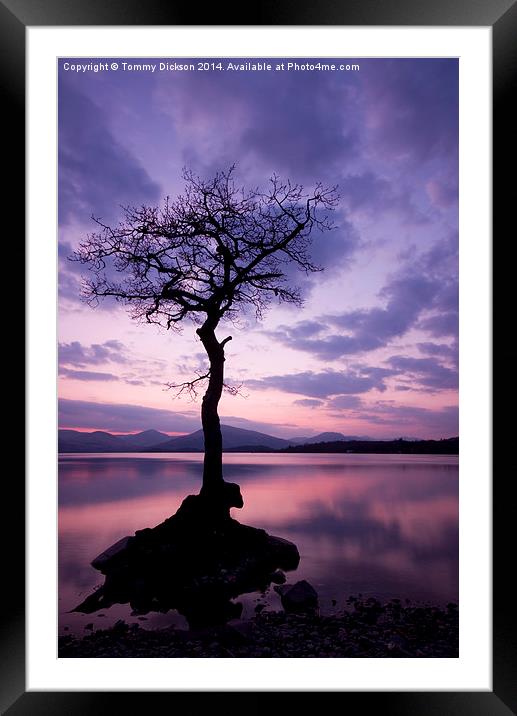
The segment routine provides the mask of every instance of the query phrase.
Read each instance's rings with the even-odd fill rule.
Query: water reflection
[[[241,522],[263,528],[292,541],[300,548],[301,564],[290,580],[306,578],[317,588],[324,611],[335,598],[341,604],[347,595],[361,593],[384,597],[398,596],[435,602],[458,600],[458,469],[456,456],[352,455],[254,455],[231,454],[225,456],[225,478],[240,483],[246,506],[234,514]],[[60,605],[62,613],[74,607],[103,577],[88,565],[97,554],[117,540],[147,526],[154,526],[176,511],[185,495],[199,490],[202,455],[133,455],[61,456],[59,469]],[[102,619],[112,620],[128,613],[127,608],[112,607]],[[167,615],[147,615],[153,626],[166,622]],[[72,628],[81,621],[67,614],[61,621]],[[252,609],[254,600],[245,601],[245,609]],[[276,607],[274,593],[267,600]]]

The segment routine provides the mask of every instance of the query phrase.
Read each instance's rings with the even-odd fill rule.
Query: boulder
[[[300,560],[299,552],[293,543],[285,539],[276,536],[268,535],[268,546],[273,559],[278,563],[278,567],[283,570],[290,571],[297,568]]]
[[[312,613],[316,611],[318,607],[318,595],[314,588],[305,580],[301,580],[292,585],[283,585],[274,587],[275,591],[280,594],[282,606],[287,613]]]
[[[131,536],[126,536],[105,550],[92,561],[91,564],[94,568],[102,572],[111,564],[117,561],[117,558],[125,555],[129,544],[134,538]]]

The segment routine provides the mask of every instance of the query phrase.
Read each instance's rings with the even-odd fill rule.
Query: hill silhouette
[[[367,437],[347,436],[340,433],[321,433],[313,437],[286,439],[280,438],[256,431],[248,430],[222,424],[223,448],[224,452],[320,452],[324,453],[435,454],[459,454],[459,438],[455,437],[439,440],[421,440],[402,438],[395,440],[375,440]],[[204,446],[202,429],[187,435],[172,437],[155,430],[149,430],[129,435],[114,435],[105,431],[84,432],[69,430],[59,430],[59,453],[167,452],[203,452]]]

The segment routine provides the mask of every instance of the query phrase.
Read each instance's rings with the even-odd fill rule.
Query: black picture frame
[[[293,25],[492,26],[493,35],[493,233],[502,248],[513,238],[503,233],[505,225],[516,235],[509,215],[515,205],[515,181],[507,181],[503,169],[516,166],[515,140],[517,117],[510,109],[511,93],[515,94],[517,59],[517,4],[512,0],[351,0],[345,4],[330,0],[299,0],[295,5],[285,0],[266,0],[251,7],[237,6],[231,2],[201,6],[155,0],[0,0],[0,84],[3,96],[4,139],[16,150],[10,166],[7,203],[13,216],[17,216],[16,231],[21,234],[21,219],[25,214],[25,33],[27,26],[120,25]],[[321,692],[307,693],[231,692],[231,700],[226,693],[181,692],[25,692],[25,506],[23,477],[14,471],[5,479],[10,525],[4,548],[4,601],[0,647],[1,689],[0,710],[10,716],[49,714],[79,715],[83,714],[160,712],[162,700],[181,714],[184,697],[192,714],[221,707],[226,711],[255,713],[265,708],[282,709],[298,694],[309,707],[321,707]],[[503,716],[517,712],[515,601],[511,587],[514,509],[510,491],[514,479],[506,468],[511,442],[511,422],[496,422],[493,441],[494,468],[493,491],[493,691],[462,692],[338,692],[339,707],[352,714],[367,709],[375,713],[418,716],[464,715]],[[512,303],[511,261],[499,263],[499,277],[493,291],[494,316],[505,316],[505,309]],[[516,363],[516,351],[501,336],[494,367],[495,392]],[[505,402],[512,399],[505,380]],[[19,323],[19,313],[11,321]]]

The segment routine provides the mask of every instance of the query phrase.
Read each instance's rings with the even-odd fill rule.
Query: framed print
[[[490,49],[493,41],[494,166],[509,127],[504,103],[511,77],[515,7],[508,4],[478,11],[453,3],[453,18],[437,6],[367,13],[277,10],[272,15],[191,26],[189,17],[152,5],[99,11],[57,3],[43,10],[16,2],[2,4],[8,58],[3,67],[17,137],[27,80],[28,297],[27,618],[24,639],[21,554],[11,556],[14,587],[4,643],[9,651],[4,703],[9,713],[90,712],[124,698],[143,699],[210,698],[213,692],[257,692],[338,691],[346,705],[359,700],[392,713],[507,713],[516,706],[509,666],[514,663],[501,560],[508,533],[506,485],[492,480],[490,357]],[[225,541],[228,530],[240,530],[241,485],[244,498],[243,523],[266,528],[265,532],[246,527],[232,543],[260,550],[261,575]],[[503,215],[508,188],[494,193],[494,219]],[[491,590],[491,496],[494,500],[494,594]],[[179,545],[173,571],[179,590],[162,574]],[[157,646],[132,649],[159,633],[170,635]],[[168,331],[193,318],[174,339],[174,357]],[[118,629],[128,635],[114,647],[109,635]],[[24,501],[13,487],[20,525]],[[459,430],[458,425],[458,266],[459,270]],[[171,608],[190,626],[166,620]],[[57,447],[61,455],[59,492],[56,482]],[[61,384],[57,392],[54,370],[59,361]],[[213,551],[218,582],[210,578]],[[202,553],[203,572],[192,567]],[[43,273],[47,286],[34,292]]]

